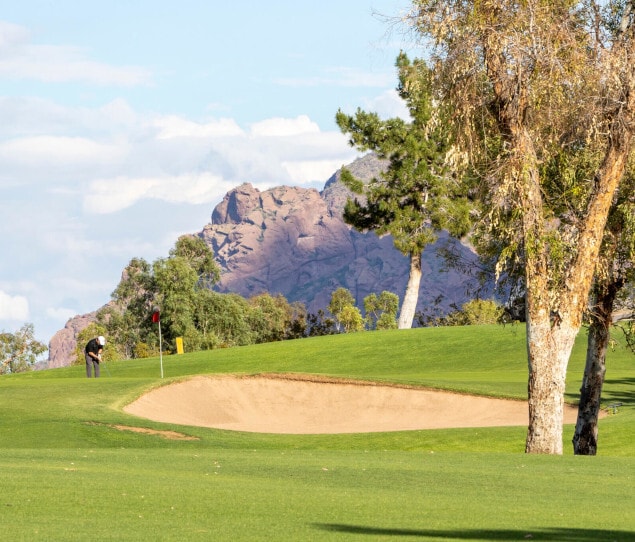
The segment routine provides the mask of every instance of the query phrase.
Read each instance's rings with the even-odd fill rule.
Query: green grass
[[[635,540],[635,487],[633,477],[635,470],[635,357],[620,344],[609,354],[604,403],[623,402],[617,413],[601,420],[598,457],[574,457],[571,452],[572,425],[564,428],[564,456],[529,456],[523,453],[526,428],[510,427],[338,435],[279,435],[243,433],[157,423],[124,414],[121,407],[153,387],[196,374],[294,372],[403,383],[503,397],[525,398],[527,377],[524,329],[496,326],[361,333],[164,357],[164,380],[160,379],[159,359],[112,362],[99,380],[86,380],[83,366],[0,377],[0,526],[0,540],[550,540],[567,541]],[[575,401],[582,377],[585,345],[581,336],[570,363],[566,400]],[[180,441],[115,429],[114,424],[181,431],[199,440]]]

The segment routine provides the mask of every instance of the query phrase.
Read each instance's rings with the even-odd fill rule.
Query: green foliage
[[[348,289],[341,287],[332,292],[328,308],[329,312],[332,314],[335,320],[336,330],[340,331],[348,326],[355,326],[357,320],[353,309],[356,309],[355,304],[355,299]],[[361,317],[361,312],[359,316]]]
[[[193,270],[197,274],[200,286],[210,288],[220,279],[220,271],[207,244],[201,237],[189,235],[179,237],[174,247],[170,252],[170,257],[180,257],[185,259]]]
[[[159,350],[151,347],[146,343],[140,342],[135,345],[134,353],[134,357],[138,359],[144,358],[155,357],[160,355]]]
[[[502,307],[494,300],[486,300],[474,299],[463,304],[460,312],[464,321],[464,325],[479,325],[494,324],[500,321],[504,311]]]
[[[152,322],[152,314],[159,309],[164,352],[175,347],[176,337],[182,337],[186,352],[297,338],[308,335],[306,310],[300,302],[291,304],[282,296],[272,296],[266,293],[255,296],[249,301],[235,294],[220,294],[211,290],[211,286],[218,280],[219,272],[211,251],[203,239],[193,236],[181,236],[167,258],[160,258],[151,264],[140,258],[133,259],[123,272],[122,279],[112,295],[113,301],[98,313],[97,320],[103,331],[117,351],[117,357],[126,359],[149,356],[159,351],[158,325]]]
[[[158,334],[152,324],[151,315],[154,309],[158,288],[152,270],[152,266],[142,258],[133,258],[124,270],[121,280],[112,294],[113,301],[97,313],[97,320],[100,325],[104,326],[110,343],[115,345],[119,358],[128,359],[134,357],[136,345],[141,342],[158,345]]]
[[[248,319],[250,308],[248,301],[236,294],[221,294],[208,290],[201,290],[197,294],[195,316],[195,326],[199,331],[201,338],[201,347],[211,348],[236,346],[245,345],[253,343],[253,334]]]
[[[173,342],[176,337],[183,336],[193,327],[193,322],[196,293],[196,288],[199,278],[195,270],[183,256],[171,256],[170,258],[157,260],[152,267],[157,287],[156,303],[160,310],[163,336],[167,342]]]
[[[360,311],[358,308],[352,305],[347,305],[343,307],[338,316],[338,321],[342,326],[345,333],[363,331],[364,329],[364,320]]]
[[[254,342],[258,343],[279,341],[303,336],[306,326],[306,311],[301,303],[290,304],[283,295],[272,296],[266,292],[253,297],[249,301],[251,308],[248,318],[252,330],[254,334]]]
[[[0,332],[0,375],[28,371],[37,361],[39,356],[48,350],[46,345],[36,340],[34,336],[34,326],[30,323],[25,323],[16,333]]]
[[[397,315],[399,308],[399,298],[395,293],[384,291],[378,296],[374,293],[368,295],[364,300],[364,307],[367,323],[370,329],[397,329]]]
[[[320,309],[315,313],[311,313],[307,315],[306,324],[307,322],[305,336],[312,337],[330,335],[338,332],[335,320],[326,316],[324,310]]]
[[[425,327],[434,326],[461,326],[484,325],[503,323],[505,312],[504,308],[498,304],[495,300],[488,300],[474,299],[463,304],[461,308],[454,310],[446,315],[436,314],[419,315],[419,324]]]

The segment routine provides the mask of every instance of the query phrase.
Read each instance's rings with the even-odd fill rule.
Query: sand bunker
[[[528,425],[528,411],[526,402],[479,397],[435,391],[360,382],[306,379],[293,375],[268,375],[244,377],[227,376],[197,377],[155,389],[124,408],[127,413],[159,422],[252,432],[298,434],[353,433],[445,428]],[[565,423],[576,423],[577,408],[567,407],[565,411]]]

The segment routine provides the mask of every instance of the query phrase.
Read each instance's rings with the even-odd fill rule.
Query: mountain
[[[211,247],[222,273],[216,288],[219,292],[232,292],[247,297],[264,292],[283,295],[291,302],[302,301],[310,312],[326,309],[332,292],[342,286],[354,295],[358,307],[363,308],[363,298],[372,293],[379,294],[386,289],[403,297],[408,277],[409,259],[394,248],[391,236],[379,237],[372,232],[358,232],[343,221],[342,214],[346,200],[353,195],[341,182],[339,170],[326,183],[323,190],[284,186],[261,191],[247,182],[231,190],[213,210],[210,222],[198,233]],[[421,282],[418,310],[443,314],[471,299],[479,285],[474,275],[477,259],[471,248],[442,232],[437,243],[425,249],[422,260],[423,277]],[[94,313],[73,318],[51,340],[49,347],[49,366],[56,367],[70,363],[77,333],[95,318]],[[383,164],[374,155],[366,155],[347,166],[355,176],[367,182],[381,171]],[[445,261],[439,253],[439,249],[450,250],[462,263],[460,268],[446,269]]]
[[[341,286],[351,291],[359,307],[363,307],[364,296],[388,290],[403,297],[408,277],[409,259],[394,248],[391,236],[379,237],[372,232],[362,233],[345,224],[342,217],[345,201],[352,195],[340,181],[338,171],[327,182],[323,190],[281,186],[262,192],[247,183],[233,189],[213,211],[211,221],[200,234],[212,248],[221,269],[221,279],[216,288],[222,292],[235,292],[247,297],[263,292],[283,295],[290,301],[302,301],[312,313],[328,305],[331,293]],[[423,274],[418,310],[434,306],[444,313],[468,300],[478,285],[469,268],[470,263],[476,264],[477,258],[470,248],[442,233],[437,243],[425,249],[422,261]],[[382,165],[372,154],[357,160],[348,167],[356,177],[366,181],[380,172]],[[444,271],[445,262],[438,252],[440,248],[452,250],[468,266]]]

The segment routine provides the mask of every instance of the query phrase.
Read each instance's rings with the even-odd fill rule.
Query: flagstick
[[[164,375],[163,371],[162,352],[162,342],[161,327],[160,318],[158,324],[159,329],[159,333],[160,353],[160,359],[161,375],[162,380]]]

